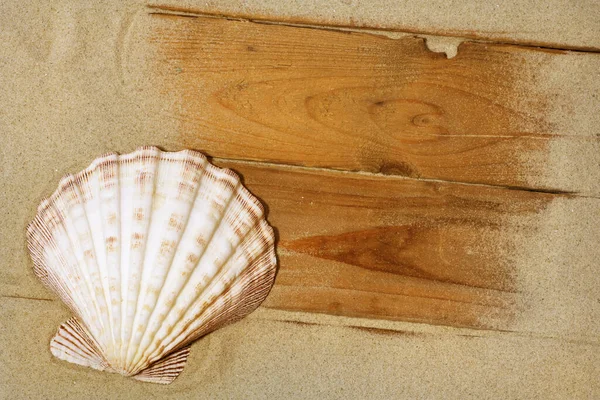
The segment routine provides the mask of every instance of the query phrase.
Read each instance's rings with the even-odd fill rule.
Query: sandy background
[[[15,1],[1,5],[0,19],[0,207],[4,216],[0,229],[0,398],[16,399],[91,398],[313,398],[598,398],[600,394],[597,372],[600,368],[598,333],[600,287],[595,269],[599,258],[597,222],[600,218],[597,199],[584,197],[553,202],[544,213],[535,217],[539,240],[512,256],[524,273],[520,283],[531,295],[528,311],[515,321],[514,332],[486,332],[406,323],[363,320],[260,309],[245,320],[208,336],[194,345],[186,369],[172,385],[166,387],[140,383],[78,367],[52,358],[47,344],[59,325],[70,313],[34,278],[25,245],[24,230],[41,198],[52,192],[61,176],[85,168],[94,157],[106,151],[128,152],[143,144],[154,144],[173,151],[182,147],[175,133],[176,121],[165,118],[165,109],[171,107],[168,98],[151,96],[154,77],[136,73],[135,64],[124,63],[124,46],[143,52],[145,43],[135,41],[135,32],[143,29],[144,3],[105,1],[89,4],[59,1],[22,3]],[[544,18],[505,15],[497,20],[489,15],[481,22],[482,30],[521,31],[527,26],[533,41],[545,37],[550,22],[556,21],[554,35],[572,46],[599,46],[594,14],[583,8],[560,14],[566,5],[542,13]],[[447,8],[426,8],[411,7],[412,24],[420,24],[427,14],[427,26],[449,19]],[[339,18],[340,13],[366,10],[351,2],[341,2],[341,8],[319,8],[319,17]],[[387,23],[401,12],[380,14],[373,8],[362,13]],[[461,29],[473,24],[472,14],[460,12]],[[316,12],[316,2],[304,6],[293,4],[299,12]],[[219,12],[231,11],[233,2],[225,3]],[[279,9],[262,2],[272,16]],[[579,22],[567,25],[562,15]],[[258,2],[247,2],[245,6],[259,8]],[[294,8],[280,11],[289,14]]]

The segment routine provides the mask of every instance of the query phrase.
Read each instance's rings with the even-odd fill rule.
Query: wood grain
[[[289,135],[242,118],[218,103],[216,94],[245,80],[250,89],[262,79],[319,79],[325,85],[344,75],[359,83],[363,74],[390,87],[410,54],[402,41],[305,29],[256,31],[256,23],[224,21],[205,25],[205,31],[185,25],[168,28],[173,37],[156,37],[169,21],[146,15],[139,1],[79,3],[4,2],[0,16],[3,44],[0,48],[1,120],[0,208],[3,212],[0,240],[0,398],[19,399],[59,398],[69,399],[126,397],[131,399],[266,398],[400,398],[600,398],[600,351],[599,203],[587,198],[510,191],[378,176],[226,163],[244,174],[249,189],[260,194],[279,233],[280,274],[266,305],[248,318],[196,342],[184,373],[171,387],[152,387],[60,362],[47,349],[56,327],[73,315],[35,279],[23,235],[40,199],[51,194],[63,174],[78,172],[104,151],[128,152],[145,143],[179,151],[188,144],[211,155],[241,154],[240,158],[261,160],[263,146],[290,165],[303,152],[312,165],[378,170],[380,160],[401,170],[398,149],[387,151],[379,133],[366,135],[364,149],[344,154],[335,147],[356,139],[334,130],[303,118],[302,104],[283,121],[295,129]],[[598,126],[598,70],[592,54],[562,54],[489,46],[492,51],[506,51],[508,60],[525,53],[523,64],[516,62],[506,83],[521,105],[513,108],[550,126],[553,139],[541,139],[552,145],[563,140],[571,150],[578,134],[595,141]],[[549,173],[547,185],[529,186],[567,189],[546,166],[562,169],[579,192],[586,181],[600,183],[592,174],[600,168],[582,162],[584,155],[566,151],[547,154],[543,144],[533,173],[521,161],[516,167],[523,180]],[[548,6],[548,12],[584,33],[594,33],[580,16],[583,2],[564,2],[575,12]],[[372,2],[307,0],[288,4],[354,9],[382,4]],[[565,38],[563,26],[542,21],[537,25],[521,26],[523,36],[543,25],[546,38]],[[508,332],[450,328],[446,326],[387,321],[380,318],[513,330]],[[339,315],[374,315],[371,320],[284,311],[304,309]],[[179,49],[188,40],[191,54],[162,53],[170,38]],[[411,3],[430,22],[437,3]],[[443,68],[435,75],[413,69],[414,79],[435,76],[448,87]],[[428,64],[427,51],[419,44],[413,65]],[[296,102],[280,94],[273,115]],[[380,7],[384,14],[409,22],[409,15]],[[476,20],[501,21],[500,13],[478,14]],[[489,66],[484,47],[476,47],[480,66]],[[148,74],[129,62],[136,51]],[[560,157],[573,160],[574,174],[559,161]],[[216,1],[176,0],[213,7]],[[131,85],[151,78],[150,87]],[[197,63],[194,72],[180,68]],[[513,21],[528,21],[515,12]],[[443,2],[449,9],[461,2]],[[507,138],[502,146],[522,139]],[[499,2],[477,2],[494,7]]]
[[[516,220],[530,216],[542,209],[558,195],[467,185],[427,182],[410,179],[366,176],[356,174],[301,171],[294,168],[281,168],[217,161],[221,165],[230,167],[243,175],[245,184],[268,206],[269,220],[279,233],[278,251],[280,266],[275,286],[263,305],[272,308],[350,316],[424,322],[454,326],[503,329],[507,327],[519,307],[520,294],[515,285],[515,271],[509,258],[512,247],[519,245],[517,241],[535,237],[536,225],[517,226]],[[521,235],[516,239],[510,236],[518,231]]]
[[[329,3],[316,0],[310,0],[299,3],[285,3],[275,0],[247,0],[242,4],[232,0],[222,0],[217,2],[193,0],[162,0],[151,2],[153,8],[195,14],[222,16],[294,24],[321,25],[351,28],[365,28],[460,37],[498,42],[566,49],[578,49],[592,51],[600,51],[600,4],[594,0],[581,0],[576,3],[562,0],[546,0],[543,5],[516,0],[504,1],[500,3],[465,0],[454,1],[432,0],[425,6],[419,3],[404,2],[389,0],[372,0],[368,2],[339,1]]]
[[[179,121],[179,135],[184,146],[203,149],[213,156],[443,180],[531,188],[538,190],[600,193],[600,184],[577,183],[594,160],[584,157],[574,157],[568,161],[575,176],[566,179],[552,175],[565,162],[548,150],[557,143],[572,148],[599,145],[598,136],[578,126],[577,110],[581,109],[572,92],[560,88],[540,89],[541,84],[552,77],[539,71],[543,65],[561,60],[565,52],[519,48],[515,46],[463,43],[457,56],[450,60],[426,49],[423,39],[410,37],[394,40],[374,35],[259,24],[221,19],[151,14],[148,38],[155,51],[145,59],[151,75],[158,76],[159,91],[173,99],[164,116]],[[573,122],[566,128],[557,125],[548,112],[558,107],[571,112]],[[592,143],[583,145],[582,138]]]

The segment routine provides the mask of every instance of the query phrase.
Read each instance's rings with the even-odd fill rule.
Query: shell
[[[49,345],[53,355],[66,361],[151,382],[169,383],[179,375],[185,365],[191,343],[206,334],[245,316],[257,308],[267,295],[275,279],[276,265],[273,230],[265,220],[264,209],[258,200],[245,189],[234,172],[214,166],[200,153],[188,150],[174,153],[163,152],[153,147],[143,147],[130,154],[120,155],[112,153],[100,157],[79,174],[65,176],[51,197],[40,202],[35,219],[27,228],[28,244],[36,274],[76,315],[61,326]]]

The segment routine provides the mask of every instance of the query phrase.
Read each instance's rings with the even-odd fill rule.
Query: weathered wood
[[[367,2],[340,1],[326,4],[318,0],[299,3],[283,3],[277,0],[247,0],[242,4],[233,0],[222,0],[218,2],[210,2],[195,0],[162,0],[151,2],[153,8],[168,11],[213,15],[226,15],[231,17],[299,24],[322,25],[356,28],[368,28],[489,40],[499,42],[572,49],[600,50],[600,4],[594,0],[581,0],[576,3],[562,0],[549,0],[537,5],[520,0],[504,1],[500,3],[465,0],[449,2],[442,0],[432,0],[425,6],[419,3],[384,0],[374,0]]]
[[[598,125],[593,124],[593,105],[600,107],[600,96],[580,96],[600,89],[600,83],[583,79],[595,65],[600,69],[600,57],[594,54],[580,55],[564,52],[520,48],[516,46],[463,43],[456,57],[450,60],[426,49],[422,38],[409,37],[393,40],[382,36],[260,24],[221,19],[152,14],[148,39],[156,50],[143,55],[149,76],[157,77],[158,90],[168,97],[166,117],[179,119],[179,136],[183,145],[204,150],[214,156],[444,180],[596,194],[600,193],[600,180],[587,179],[590,173],[598,177]],[[556,70],[569,66],[571,72],[557,80]]]
[[[542,210],[556,195],[477,186],[416,181],[412,179],[367,176],[355,174],[300,171],[296,169],[256,166],[235,162],[217,162],[241,173],[247,186],[268,205],[269,220],[277,229],[280,267],[275,286],[265,302],[265,307],[340,315],[424,322],[457,326],[502,329],[507,327],[518,310],[521,293],[515,283],[516,272],[510,260],[510,251],[521,243],[535,239],[536,224],[517,222]]]
[[[103,373],[56,360],[48,351],[48,340],[55,334],[57,326],[71,315],[57,302],[34,302],[26,300],[0,298],[0,320],[10,328],[0,330],[0,346],[4,358],[0,364],[2,397],[13,400],[50,399],[143,399],[154,398],[175,400],[280,398],[284,396],[296,399],[398,398],[473,399],[487,398],[560,399],[596,398],[600,385],[595,379],[587,379],[600,365],[599,346],[594,344],[493,332],[488,335],[430,326],[399,326],[400,330],[381,330],[368,327],[323,326],[321,315],[319,325],[278,320],[280,312],[262,309],[230,327],[212,333],[194,344],[184,372],[171,386],[149,385],[129,381],[116,374]],[[388,379],[378,379],[383,370],[394,374]],[[511,386],[505,382],[519,382]],[[521,384],[525,375],[527,384]],[[43,377],[33,381],[30,377]]]

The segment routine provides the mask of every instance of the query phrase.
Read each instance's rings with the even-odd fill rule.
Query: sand
[[[169,387],[145,384],[71,365],[52,358],[47,344],[59,325],[71,314],[34,276],[25,245],[25,228],[41,198],[50,194],[63,174],[79,171],[98,155],[108,151],[128,152],[143,144],[156,144],[167,150],[181,149],[174,119],[165,116],[173,103],[154,89],[153,80],[160,78],[145,74],[126,49],[144,49],[148,44],[136,41],[135,32],[144,29],[142,14],[148,12],[142,2],[101,1],[88,4],[62,1],[22,3],[15,1],[3,5],[0,17],[0,140],[0,209],[4,215],[0,229],[0,398],[18,399],[141,398],[207,399],[226,398],[539,398],[548,399],[599,398],[600,390],[596,374],[600,367],[599,341],[600,293],[597,270],[600,209],[595,197],[560,198],[533,219],[536,239],[510,256],[518,268],[520,291],[528,294],[510,332],[482,331],[427,325],[286,312],[262,308],[246,319],[197,341],[182,375]],[[480,30],[525,32],[510,36],[517,39],[544,40],[551,25],[554,40],[572,46],[600,46],[593,13],[574,10],[571,19],[549,11],[539,20],[527,13],[511,19],[511,14],[478,20]],[[473,24],[473,14],[461,13],[461,19],[449,20],[448,9],[414,7],[387,12],[342,1],[339,8],[323,7],[314,1],[307,5],[290,5],[306,15],[318,12],[330,21],[346,21],[352,12],[369,23],[380,17],[381,26],[397,24],[402,10],[413,25],[434,26],[444,21],[457,23],[443,28],[458,31]],[[293,8],[280,9],[267,2],[246,2],[246,7],[268,15],[289,14]],[[218,12],[232,11],[233,2],[224,2]],[[584,156],[593,157],[586,146]],[[590,173],[598,177],[598,168]]]

